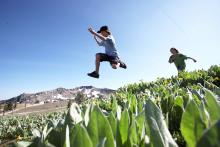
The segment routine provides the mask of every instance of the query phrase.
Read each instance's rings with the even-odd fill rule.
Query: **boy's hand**
[[[194,59],[193,60],[194,62],[198,62]]]
[[[171,55],[168,62],[170,63],[174,62],[175,56],[173,55]]]
[[[95,31],[90,27],[88,30],[90,33],[94,34]]]

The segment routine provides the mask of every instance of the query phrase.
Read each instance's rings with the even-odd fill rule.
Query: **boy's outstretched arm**
[[[105,41],[107,39],[101,35],[97,33],[90,27],[88,30],[90,33],[99,38],[103,41]]]
[[[190,59],[194,61],[194,62],[198,62],[193,58],[189,57],[186,58],[189,59]]]

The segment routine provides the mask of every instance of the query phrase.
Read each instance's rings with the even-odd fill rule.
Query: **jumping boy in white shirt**
[[[109,30],[107,26],[102,26],[98,32],[96,32],[91,28],[88,29],[90,33],[94,35],[94,38],[98,45],[100,46],[104,46],[105,48],[105,53],[97,53],[96,56],[96,65],[95,63],[96,67],[94,72],[88,73],[88,76],[96,78],[99,78],[99,72],[100,62],[105,61],[111,62],[110,63],[113,69],[117,69],[119,67],[126,69],[127,68],[126,64],[122,62],[119,58],[118,53],[116,47],[115,41]],[[99,40],[96,38],[98,38],[102,41],[97,41]]]

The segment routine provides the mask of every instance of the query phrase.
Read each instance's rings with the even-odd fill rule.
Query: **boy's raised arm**
[[[101,46],[103,45],[103,43],[98,41],[95,35],[94,34],[94,38],[98,45]]]
[[[186,58],[189,59],[190,59],[194,61],[194,62],[198,62],[193,58],[189,57]]]
[[[107,39],[101,35],[97,33],[90,27],[88,30],[90,33],[99,38],[103,41],[105,41]]]

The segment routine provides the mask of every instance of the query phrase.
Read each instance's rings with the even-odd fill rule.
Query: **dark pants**
[[[110,62],[111,66],[112,64],[116,64],[120,63],[120,61],[119,57],[115,56],[110,56],[106,54],[102,53],[99,53],[95,54],[100,56],[100,62],[106,61]]]

